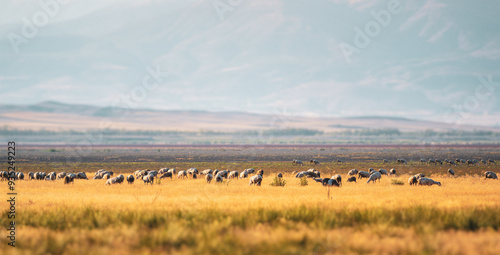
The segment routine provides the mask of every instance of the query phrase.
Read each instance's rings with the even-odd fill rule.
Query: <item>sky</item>
[[[26,0],[0,0],[0,104],[34,104],[46,101],[56,101],[64,103],[171,110],[237,111],[317,117],[385,116],[437,121],[455,124],[500,125],[500,1],[376,0],[320,0],[310,1],[288,0],[202,0],[165,1],[91,0],[86,1]]]

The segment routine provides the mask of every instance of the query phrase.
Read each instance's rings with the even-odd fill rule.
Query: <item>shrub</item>
[[[274,177],[272,183],[269,184],[272,186],[279,186],[284,187],[286,184],[286,180],[282,179],[284,178]]]
[[[392,185],[404,185],[404,182],[398,179],[392,179],[391,182]]]
[[[308,181],[306,176],[305,176],[301,178],[300,181],[300,186],[306,186],[308,185]]]

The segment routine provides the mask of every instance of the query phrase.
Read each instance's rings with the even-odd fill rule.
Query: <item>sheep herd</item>
[[[126,177],[123,175],[114,176],[114,172],[102,169],[95,172],[93,179],[97,180],[101,179],[106,180],[105,185],[121,184],[126,180],[128,184],[133,184],[135,180],[142,181],[146,185],[153,185],[156,179],[172,178],[183,179],[196,179],[203,176],[208,185],[213,181],[220,183],[227,179],[242,179],[249,178],[249,185],[261,186],[264,174],[264,170],[257,171],[253,168],[245,169],[241,171],[218,170],[206,169],[200,172],[196,167],[178,171],[174,168],[162,168],[158,170],[138,170]],[[388,171],[385,169],[376,170],[370,167],[367,171],[359,171],[355,169],[348,170],[346,182],[356,182],[361,179],[367,178],[367,183],[374,183],[381,180],[383,175],[388,176],[396,176],[396,169],[393,168]],[[47,173],[43,172],[29,172],[28,175],[29,180],[43,180],[47,181],[64,180],[64,184],[73,184],[75,179],[88,179],[84,172],[74,173],[70,173],[62,172],[58,173],[54,172]],[[299,178],[312,178],[315,182],[320,183],[324,186],[333,186],[338,187],[342,186],[342,176],[337,174],[327,178],[321,178],[321,173],[313,168],[306,171],[296,171],[292,172],[292,177]],[[451,160],[446,159],[442,161],[437,159],[421,159],[419,163],[434,164],[441,164],[446,163],[455,165],[459,164],[474,165],[481,163],[486,164],[495,164],[495,160],[465,160],[461,159]],[[429,186],[436,185],[441,186],[441,182],[435,181],[427,177],[423,174],[419,173],[408,178],[408,185],[414,185]],[[0,171],[0,176],[2,180],[12,179],[19,180],[25,180],[25,175],[21,172],[12,172]],[[498,179],[497,174],[488,170],[483,174],[486,179]],[[304,165],[301,160],[294,159],[291,164],[298,165]],[[311,165],[321,165],[318,160],[312,159],[309,161]],[[399,158],[397,162],[407,164],[407,160]],[[448,169],[448,173],[453,176],[455,175],[454,169]],[[277,173],[276,178],[283,178],[283,173]],[[384,158],[383,163],[390,162]]]

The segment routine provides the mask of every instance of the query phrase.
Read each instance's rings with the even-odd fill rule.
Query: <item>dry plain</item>
[[[126,174],[138,169],[158,169],[162,167],[173,167],[184,170],[188,167],[239,170],[251,167],[265,170],[264,180],[261,187],[248,186],[248,179],[234,180],[208,184],[202,179],[163,179],[150,186],[140,183],[105,186],[103,180],[76,180],[74,185],[65,185],[60,181],[20,181],[16,183],[18,191],[17,222],[19,226],[16,248],[7,247],[6,240],[0,244],[2,253],[11,254],[292,254],[497,254],[500,249],[500,182],[496,180],[485,180],[482,174],[485,170],[500,173],[498,165],[451,166],[457,174],[453,177],[446,174],[449,166],[420,164],[416,158],[454,158],[459,155],[463,158],[495,158],[499,150],[495,147],[404,147],[250,148],[246,147],[208,148],[96,148],[80,161],[64,161],[64,149],[33,148],[24,150],[23,159],[18,164],[22,172],[39,171],[85,171],[91,179],[95,171],[102,168],[112,170],[117,174]],[[345,178],[342,187],[328,189],[309,179],[307,186],[301,186],[299,180],[291,176],[291,171],[306,170],[312,166],[292,166],[292,158],[317,158],[322,162],[322,166],[313,166],[325,176],[340,174]],[[368,167],[389,169],[394,168],[399,172],[396,177],[384,176],[380,182],[367,184],[366,179],[353,183],[345,183],[347,170],[354,168],[365,171]],[[409,186],[406,179],[419,171],[440,182],[442,186]],[[284,172],[287,183],[284,187],[269,186],[277,172]],[[404,157],[411,162],[407,165],[394,163],[395,157]],[[392,180],[401,180],[405,185],[394,185]],[[1,217],[2,226],[7,226],[7,217]],[[252,157],[250,161],[245,159],[245,152]],[[392,162],[381,163],[384,158]],[[343,163],[337,163],[335,159],[342,159]]]

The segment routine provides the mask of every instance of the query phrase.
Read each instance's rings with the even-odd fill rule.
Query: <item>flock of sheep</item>
[[[256,171],[252,168],[245,169],[241,172],[235,171],[213,169],[208,169],[201,171],[195,168],[190,168],[186,170],[177,171],[173,168],[163,168],[159,170],[138,170],[128,176],[120,175],[113,177],[114,173],[103,169],[97,171],[92,179],[102,179],[106,180],[105,185],[121,184],[126,180],[128,184],[133,184],[135,180],[141,180],[146,184],[154,184],[155,179],[172,178],[176,176],[179,179],[189,178],[196,179],[202,174],[208,184],[215,180],[215,182],[223,182],[224,179],[240,179],[249,178],[249,185],[261,186],[264,174],[263,170]],[[347,178],[347,182],[355,182],[360,179],[367,178],[367,183],[380,181],[383,175],[390,176],[396,176],[396,171],[394,168],[389,170],[382,169],[376,170],[370,167],[367,171],[359,171],[355,169],[348,171]],[[63,172],[59,173],[53,172],[48,173],[42,172],[29,172],[28,176],[30,180],[39,180],[52,181],[63,179],[65,184],[73,184],[75,179],[88,179],[84,172],[74,173],[69,173]],[[334,175],[329,178],[321,178],[321,173],[313,168],[306,171],[292,172],[292,176],[296,178],[311,178],[315,181],[325,186],[334,186],[338,187],[342,185],[342,179],[341,175]],[[436,159],[421,159],[419,163],[436,164],[442,164],[445,162],[451,165],[461,164],[474,165],[481,163],[486,164],[491,163],[495,164],[495,160],[465,160],[461,159],[451,160],[446,159],[443,161]],[[421,173],[409,177],[408,185],[422,185],[427,186],[436,185],[441,186],[441,183],[426,177]],[[10,172],[11,176],[5,171],[0,171],[0,176],[2,180],[13,178],[17,180],[25,180],[24,172]],[[494,172],[488,171],[484,173],[485,179],[499,179]],[[293,159],[291,164],[298,165],[303,165],[302,160]],[[311,165],[321,165],[318,160],[312,159],[309,161]],[[397,159],[397,162],[407,164],[406,159]],[[454,170],[448,169],[449,175],[455,175]],[[279,178],[283,177],[282,172],[275,175]],[[384,158],[383,163],[390,162]],[[338,159],[337,163],[342,162]]]

